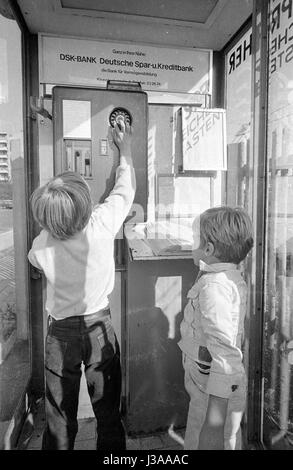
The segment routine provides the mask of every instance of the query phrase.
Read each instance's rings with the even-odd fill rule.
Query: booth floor
[[[185,429],[162,433],[157,433],[152,435],[127,438],[126,446],[127,450],[183,450],[183,440]],[[95,418],[79,419],[79,429],[76,438],[74,450],[96,450],[96,429]],[[19,448],[22,450],[41,450],[42,437],[44,429],[45,419],[43,406],[40,406],[38,411],[34,419],[33,431],[26,436],[23,434]]]

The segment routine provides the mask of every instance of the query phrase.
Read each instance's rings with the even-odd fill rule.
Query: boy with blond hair
[[[182,352],[185,375],[185,386],[190,398],[184,446],[186,450],[197,449],[211,450],[215,449],[236,450],[236,435],[239,429],[246,402],[246,375],[242,360],[241,342],[246,311],[247,287],[238,266],[245,258],[253,246],[252,225],[248,214],[241,208],[223,206],[206,210],[194,223],[194,245],[193,256],[195,265],[199,267],[199,272],[195,283],[188,293],[188,302],[184,311],[184,318],[180,326],[181,338],[179,345]]]
[[[46,383],[45,400],[46,424],[42,445],[42,450],[73,450],[78,427],[77,414],[82,362],[84,367],[88,391],[94,413],[97,419],[97,449],[103,451],[120,451],[126,448],[125,434],[120,414],[121,376],[120,350],[112,323],[109,305],[109,296],[113,289],[115,272],[114,255],[114,240],[133,203],[136,185],[131,153],[131,128],[122,121],[118,127],[116,123],[113,132],[113,139],[119,150],[120,162],[116,172],[116,179],[114,187],[104,202],[93,207],[89,187],[84,179],[78,173],[66,172],[51,179],[48,183],[34,191],[31,198],[33,216],[42,228],[40,234],[34,239],[32,247],[28,254],[29,262],[44,273],[47,283],[47,295],[45,308],[49,321],[46,343],[45,365]]]

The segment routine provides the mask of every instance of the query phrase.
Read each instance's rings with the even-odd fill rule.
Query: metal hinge
[[[52,116],[44,107],[44,99],[43,97],[37,98],[39,97],[30,96],[30,107],[33,112],[39,114],[44,118],[52,120]]]

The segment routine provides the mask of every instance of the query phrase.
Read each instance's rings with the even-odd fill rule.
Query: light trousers
[[[183,353],[183,365],[185,372],[185,387],[190,397],[188,414],[184,445],[184,450],[196,450],[198,447],[200,431],[204,423],[208,404],[209,395],[205,392],[208,375],[200,372],[196,363]],[[237,389],[233,392],[229,398],[224,433],[224,450],[241,450],[241,422],[243,414],[245,410],[246,402],[246,378],[244,375],[243,380]]]

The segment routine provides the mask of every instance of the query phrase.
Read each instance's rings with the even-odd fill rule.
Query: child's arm
[[[228,399],[219,397],[213,395],[209,395],[208,406],[205,421],[200,432],[198,450],[224,450],[224,429],[227,411],[228,403]]]
[[[130,209],[133,202],[136,188],[135,172],[134,171],[131,152],[131,128],[121,120],[119,123],[120,127],[116,123],[112,132],[114,141],[119,150],[120,156],[120,164],[116,171],[116,180],[115,185],[109,196],[105,199],[104,203],[96,207],[94,210],[101,218],[103,223],[114,236],[118,232]]]

